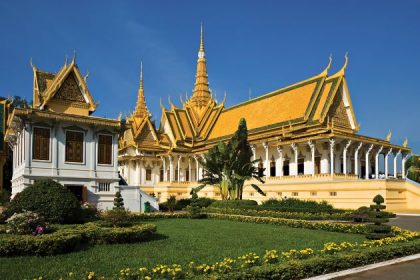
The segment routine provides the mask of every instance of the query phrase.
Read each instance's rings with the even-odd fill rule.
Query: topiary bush
[[[6,218],[10,217],[15,213],[20,213],[25,210],[34,212],[44,217],[47,222],[54,223],[78,223],[81,219],[81,206],[75,195],[68,189],[60,184],[50,179],[46,180],[37,181],[32,185],[26,188],[21,192],[17,194],[11,202],[9,208],[5,210],[5,214]]]
[[[114,209],[124,209],[124,202],[121,194],[120,191],[118,191],[115,193],[114,204]]]
[[[386,209],[386,206],[381,204],[384,203],[384,198],[380,195],[376,195],[373,200],[374,204],[369,207],[374,211],[373,217],[368,219],[368,221],[374,223],[368,226],[369,233],[365,236],[369,239],[380,239],[391,236],[391,225],[384,225],[385,222],[386,224],[389,220],[384,212],[380,211]]]
[[[127,227],[132,225],[132,223],[130,220],[130,212],[127,210],[123,208],[114,208],[114,209],[103,212],[101,216],[103,220],[103,221],[102,225],[108,227]]]

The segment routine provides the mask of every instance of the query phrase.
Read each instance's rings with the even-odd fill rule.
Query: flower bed
[[[263,217],[252,216],[232,215],[224,214],[208,213],[208,218],[215,219],[222,219],[238,221],[243,222],[260,223],[280,225],[292,227],[297,228],[303,228],[329,231],[338,232],[349,233],[364,234],[368,232],[367,225],[361,224],[340,223],[332,222],[320,221],[320,222],[281,218]]]
[[[151,238],[152,234],[156,231],[156,226],[152,224],[145,224],[122,228],[111,228],[101,227],[94,223],[85,223],[87,224],[77,225],[72,228],[58,228],[55,232],[36,236],[24,235],[0,234],[0,256],[7,256],[30,255],[51,255],[70,252],[76,249],[83,244],[103,244],[126,243],[145,241]]]
[[[339,213],[332,213],[322,212],[318,213],[306,212],[284,212],[271,210],[259,209],[248,209],[226,208],[217,208],[212,206],[205,208],[205,212],[209,213],[226,214],[238,215],[257,216],[264,217],[283,218],[287,219],[308,220],[332,220],[349,221],[353,220],[351,211]]]
[[[235,258],[228,257],[219,262],[212,264],[203,264],[192,262],[188,265],[183,266],[178,264],[166,265],[157,265],[153,267],[127,268],[123,268],[112,279],[126,280],[133,279],[299,279],[318,275],[344,269],[386,260],[406,255],[420,253],[420,234],[394,228],[394,232],[399,235],[374,241],[365,241],[361,243],[354,243],[344,242],[339,244],[335,243],[326,243],[321,251],[308,248],[301,250],[293,250],[279,253],[275,250],[267,250],[264,255],[260,256],[252,252]],[[93,272],[89,272],[88,275],[76,274],[70,272],[69,278],[76,276],[80,278],[88,277],[88,279],[103,279]]]

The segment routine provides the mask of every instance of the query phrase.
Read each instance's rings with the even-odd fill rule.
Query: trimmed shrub
[[[265,224],[269,224],[285,226],[296,228],[305,228],[310,229],[323,230],[335,232],[352,233],[357,233],[366,234],[368,231],[366,224],[356,224],[342,223],[322,221],[317,221],[319,222],[300,220],[279,218],[265,217],[256,217],[236,215],[217,214],[213,213],[208,213],[207,216],[208,218],[225,220],[230,220],[242,222],[258,223]]]
[[[177,200],[174,207],[174,211],[180,211],[186,209],[186,207],[190,205],[191,203],[191,199],[189,198],[182,198],[184,199]],[[215,200],[213,199],[208,198],[204,197],[201,197],[197,199],[197,205],[202,208],[205,207],[207,207],[212,204]],[[168,205],[167,202],[165,202],[159,204],[159,209],[164,212],[169,211]]]
[[[386,237],[391,236],[391,225],[385,225],[383,224],[389,222],[389,219],[380,211],[387,208],[386,206],[381,204],[384,203],[384,198],[380,195],[376,195],[373,200],[374,204],[369,207],[374,211],[372,216],[368,221],[374,223],[368,226],[369,232],[366,236],[369,239],[381,239]]]
[[[77,225],[70,229],[61,228],[52,233],[38,236],[24,235],[0,234],[0,256],[7,256],[32,255],[52,255],[71,252],[77,249],[80,245],[87,244],[102,244],[131,243],[149,240],[156,231],[156,226],[152,224],[144,224],[123,228],[104,228],[95,223],[85,223],[87,224]]]
[[[325,212],[331,213],[336,212],[343,212],[343,210],[335,209],[332,205],[325,201],[319,202],[314,201],[310,200],[303,200],[292,198],[284,199],[279,200],[271,199],[263,202],[260,208],[271,210],[297,212],[310,212],[314,213]]]
[[[211,205],[211,207],[220,208],[235,208],[250,207],[254,207],[258,206],[258,203],[256,201],[252,200],[221,200],[217,201],[214,201]]]
[[[115,209],[105,211],[102,215],[103,222],[102,225],[110,227],[124,227],[131,226],[132,224],[129,218],[130,217],[130,213],[129,211],[124,209],[125,208],[113,208]]]
[[[44,217],[47,222],[56,223],[73,223],[81,221],[81,207],[79,202],[75,196],[71,191],[55,181],[49,179],[47,180],[41,180],[36,182],[33,185],[26,188],[21,192],[17,194],[10,204],[9,208],[5,210],[5,217],[10,217],[15,213],[20,213],[24,210],[35,212]]]
[[[86,202],[81,205],[82,215],[83,221],[91,221],[97,219],[99,214],[98,210],[95,205]]]
[[[120,191],[117,191],[115,194],[114,203],[114,207],[112,208],[117,209],[124,209],[124,204],[123,199],[121,195]]]
[[[321,213],[303,212],[285,212],[272,210],[268,210],[259,208],[251,209],[244,208],[240,209],[230,208],[216,208],[210,206],[205,209],[205,212],[210,213],[251,216],[264,217],[282,218],[286,219],[309,220],[326,220],[347,221],[351,221],[353,217],[352,216],[352,212],[335,213],[319,212]]]

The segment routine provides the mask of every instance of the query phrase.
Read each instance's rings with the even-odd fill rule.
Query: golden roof
[[[70,64],[67,63],[67,59],[62,68],[56,73],[50,73],[38,69],[31,63],[34,74],[33,107],[42,110],[48,109],[49,110],[64,113],[68,113],[84,115],[88,115],[92,113],[96,110],[96,105],[90,92],[87,86],[87,76],[83,77],[78,68],[76,62],[76,56],[74,56]]]

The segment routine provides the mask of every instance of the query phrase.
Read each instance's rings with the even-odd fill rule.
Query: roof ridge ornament
[[[329,58],[329,62],[325,69],[321,72],[322,77],[323,76],[327,76],[328,74],[328,72],[331,67],[333,59],[332,54],[333,53],[330,53]]]
[[[389,142],[390,142],[392,134],[391,130],[389,130],[388,134],[386,136],[386,141]]]
[[[347,68],[348,62],[348,52],[346,52],[345,56],[345,60],[344,64],[340,70],[338,72],[331,76],[329,77],[344,76],[346,68]]]

